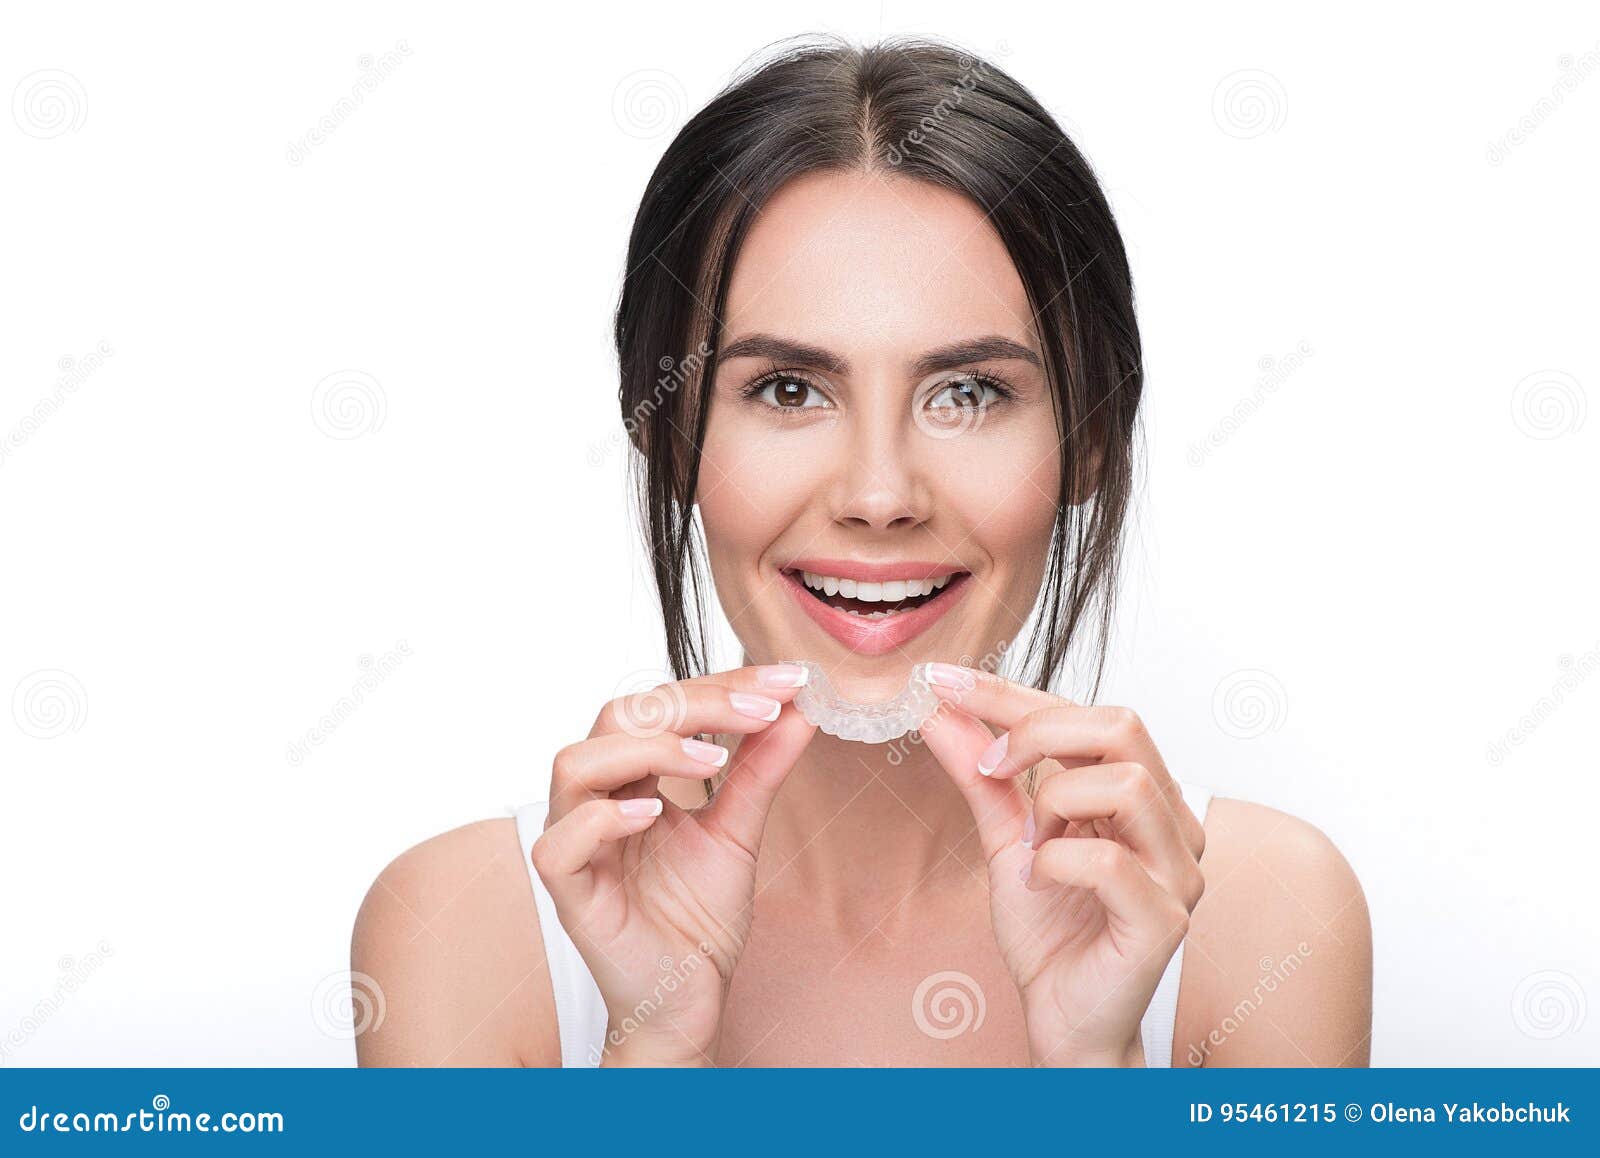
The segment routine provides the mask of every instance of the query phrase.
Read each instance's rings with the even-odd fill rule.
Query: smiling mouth
[[[890,619],[927,606],[945,597],[968,573],[955,571],[927,578],[876,582],[861,581],[806,571],[792,569],[784,572],[798,582],[806,593],[822,604],[851,616],[870,621]]]

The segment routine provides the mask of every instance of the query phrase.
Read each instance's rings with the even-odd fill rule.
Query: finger
[[[1029,802],[1019,783],[1013,780],[995,780],[981,775],[977,767],[978,757],[993,740],[993,735],[982,722],[950,703],[942,703],[918,730],[923,742],[949,776],[967,802],[975,822],[985,856],[990,857],[1018,840],[1029,808]]]
[[[986,722],[1009,730],[1028,713],[1044,708],[1070,705],[1070,700],[981,670],[944,663],[930,663],[925,670],[930,686],[941,699]]]
[[[727,748],[671,733],[644,738],[617,733],[581,741],[560,750],[553,761],[547,826],[584,802],[630,785],[630,796],[653,795],[659,775],[709,780],[728,762]]]
[[[612,700],[601,709],[589,736],[621,732],[640,737],[670,732],[680,735],[714,731],[748,733],[776,718],[777,706],[792,700],[805,681],[806,669],[790,665],[768,665],[667,683]],[[715,726],[717,720],[727,721],[728,726]],[[705,715],[715,715],[708,725]]]
[[[1188,911],[1152,879],[1129,850],[1116,841],[1085,837],[1054,839],[1042,845],[1023,869],[1024,879],[1030,892],[1062,885],[1092,890],[1121,932],[1153,944],[1180,940],[1187,930]]]
[[[784,708],[776,722],[769,728],[744,740],[740,745],[727,775],[711,803],[695,814],[706,830],[720,834],[754,857],[759,850],[766,820],[776,795],[801,754],[815,734],[816,728],[792,705]]]
[[[610,844],[649,828],[661,815],[664,803],[658,796],[622,800],[596,799],[585,802],[545,829],[532,846],[531,862],[562,912],[570,912],[585,901],[593,890],[592,864],[598,854]]]
[[[1161,887],[1184,902],[1191,911],[1203,892],[1203,878],[1164,793],[1146,768],[1133,763],[1092,766],[1064,771],[1043,782],[1034,799],[1032,846],[1039,847],[1066,834],[1071,823],[1086,824],[1103,819]]]
[[[999,779],[1017,775],[1044,759],[1097,762],[1132,761],[1147,765],[1164,783],[1169,780],[1163,761],[1137,714],[1126,708],[1059,705],[1030,712],[1017,719],[985,753],[980,770]]]

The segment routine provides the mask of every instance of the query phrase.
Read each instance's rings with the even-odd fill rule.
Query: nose
[[[909,417],[884,407],[881,413],[852,415],[850,434],[841,448],[843,459],[838,468],[833,493],[834,520],[838,524],[858,529],[899,530],[926,523],[933,503],[930,491],[915,462]]]

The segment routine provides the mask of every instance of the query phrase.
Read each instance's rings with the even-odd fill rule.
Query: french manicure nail
[[[742,715],[769,722],[776,720],[781,709],[781,703],[768,697],[747,693],[730,693],[730,704],[736,712]]]
[[[1033,814],[1030,812],[1027,817],[1021,839],[1021,843],[1026,846],[1031,846],[1032,841],[1036,831],[1036,826]]]
[[[721,746],[685,737],[681,742],[683,751],[694,760],[721,768],[727,761],[729,756],[729,750]]]
[[[657,796],[647,798],[630,798],[619,801],[619,810],[622,815],[629,817],[652,816],[659,815],[663,808],[663,801]]]
[[[981,774],[985,776],[993,776],[996,770],[1004,760],[1008,747],[1009,733],[1004,733],[991,743],[978,759],[977,766]]]
[[[926,665],[925,671],[928,682],[934,686],[963,691],[975,689],[976,680],[970,671],[957,665],[946,663],[933,662]]]
[[[757,672],[757,680],[758,686],[773,688],[797,688],[806,686],[809,678],[809,670],[801,666],[790,664],[779,664],[760,667]]]

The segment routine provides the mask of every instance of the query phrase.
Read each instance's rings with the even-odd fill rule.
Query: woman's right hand
[[[816,730],[790,703],[804,679],[804,668],[770,664],[672,683],[606,704],[587,738],[555,756],[546,828],[531,849],[534,867],[554,900],[562,924],[590,968],[609,1012],[603,1065],[711,1065],[715,1055],[725,996],[751,924],[757,857],[766,816],[781,784]],[[728,750],[693,739],[696,734],[745,735],[712,802],[688,812],[657,796],[658,776],[711,780],[729,760]]]

